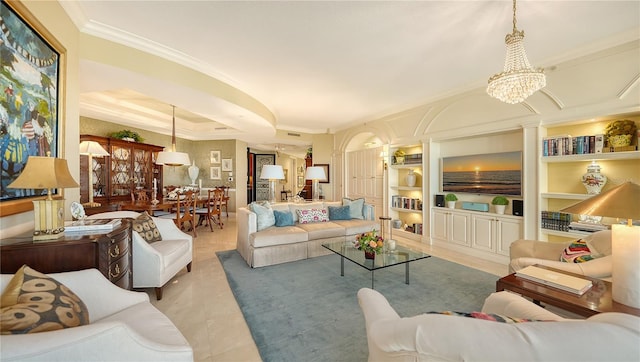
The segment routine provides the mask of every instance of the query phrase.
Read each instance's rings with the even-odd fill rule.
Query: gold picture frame
[[[0,217],[21,213],[33,210],[33,201],[45,199],[46,190],[30,190],[10,189],[6,187],[20,175],[29,155],[46,157],[48,150],[52,157],[64,158],[66,71],[66,50],[62,45],[36,18],[20,1],[2,1],[0,5],[4,26],[3,32],[14,40],[4,44],[7,53],[3,54],[3,63],[19,63],[20,67],[3,67],[10,79],[21,79],[9,85],[3,83],[5,95],[12,96],[22,95],[21,102],[7,100],[10,108],[6,110],[10,119],[23,123],[38,122],[39,129],[45,130],[28,141],[18,140],[8,140],[13,143],[12,149],[22,149],[21,153],[2,152],[3,166],[2,174],[11,176],[0,179]],[[39,73],[38,84],[32,83],[27,84],[20,72]],[[63,198],[63,189],[51,190],[55,199]],[[24,114],[30,114],[30,119],[25,121]]]

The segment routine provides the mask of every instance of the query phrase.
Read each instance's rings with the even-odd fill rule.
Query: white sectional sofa
[[[322,247],[323,243],[342,241],[353,241],[358,234],[379,228],[379,223],[375,221],[374,210],[371,205],[363,204],[361,219],[353,218],[346,220],[331,220],[323,222],[300,223],[297,210],[316,210],[341,207],[344,201],[337,201],[333,202],[279,203],[269,205],[274,211],[289,212],[293,215],[294,226],[270,226],[260,230],[258,226],[258,215],[251,210],[252,206],[239,208],[237,212],[237,249],[250,267],[260,267],[330,254],[330,251]]]
[[[423,314],[410,317],[400,317],[383,295],[374,290],[363,288],[358,293],[358,300],[364,315],[369,353],[368,361],[607,361],[640,361],[640,317],[621,313],[601,313],[583,320],[569,320],[556,315],[517,295],[504,291],[491,294],[486,300],[482,308],[483,313],[530,320],[522,323],[503,323],[491,320],[484,320],[480,314],[475,318],[438,314]]]

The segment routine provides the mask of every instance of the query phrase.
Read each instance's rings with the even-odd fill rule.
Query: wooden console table
[[[604,312],[617,312],[630,314],[640,316],[640,309],[635,308],[618,303],[612,300],[611,282],[566,272],[552,268],[536,265],[538,267],[574,276],[592,281],[593,285],[588,291],[581,296],[526,279],[517,277],[514,273],[499,279],[496,283],[496,291],[509,290],[539,302],[543,302],[579,315],[587,317]]]
[[[13,274],[25,264],[42,273],[54,273],[96,268],[110,281],[121,288],[129,290],[133,289],[132,266],[131,222],[127,219],[123,219],[120,227],[108,233],[84,234],[67,233],[62,237],[54,241],[41,242],[34,242],[30,234],[21,236],[0,239],[0,272],[4,274]]]

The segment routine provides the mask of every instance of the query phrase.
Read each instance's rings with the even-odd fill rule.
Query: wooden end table
[[[514,273],[499,279],[496,283],[496,291],[508,290],[530,298],[536,301],[545,303],[568,311],[582,316],[587,317],[604,312],[620,312],[640,316],[640,309],[635,308],[618,303],[612,300],[611,282],[572,273],[565,272],[560,270],[539,265],[537,267],[558,272],[569,275],[591,280],[594,286],[581,296],[526,279],[517,277]]]

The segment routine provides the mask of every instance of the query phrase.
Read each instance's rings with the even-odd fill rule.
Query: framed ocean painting
[[[441,166],[442,174],[442,192],[522,196],[522,151],[514,152],[507,152],[448,157],[443,157]]]

